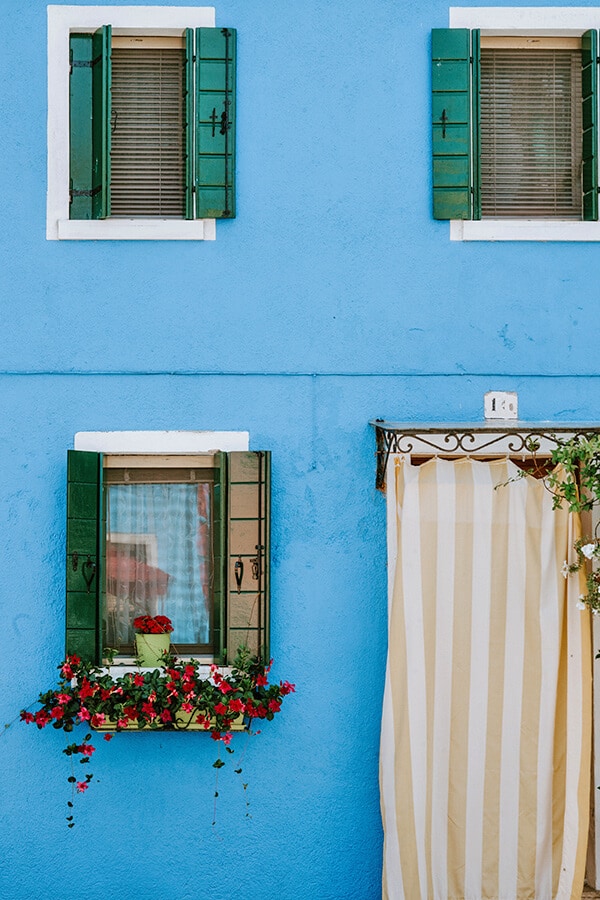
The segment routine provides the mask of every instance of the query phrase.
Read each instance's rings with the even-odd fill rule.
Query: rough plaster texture
[[[252,806],[250,820],[231,767],[222,770],[218,825],[211,829],[214,744],[201,735],[129,735],[99,746],[96,768],[101,780],[77,805],[77,828],[64,827],[67,762],[60,752],[64,737],[14,725],[0,739],[3,827],[0,839],[0,900],[63,900],[73,897],[149,900],[373,900],[379,896],[382,842],[377,781],[378,732],[386,647],[385,500],[374,490],[374,442],[368,419],[473,421],[481,418],[485,390],[517,390],[524,419],[599,420],[595,245],[450,244],[447,225],[430,220],[428,31],[447,24],[447,7],[441,2],[417,4],[392,0],[226,0],[217,6],[217,23],[239,28],[238,219],[217,224],[217,241],[209,243],[45,242],[45,4],[3,0],[3,121],[0,392],[0,598],[5,644],[2,660],[1,722],[7,722],[52,681],[63,651],[65,478],[66,452],[78,430],[248,429],[252,448],[273,451],[272,647],[276,673],[298,684],[282,715],[251,743],[245,764]]]

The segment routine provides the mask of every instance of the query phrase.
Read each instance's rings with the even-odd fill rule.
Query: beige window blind
[[[578,49],[518,49],[481,47],[481,181],[482,215],[490,217],[555,217],[580,219],[582,214],[581,179],[582,128],[581,121],[581,55]]]
[[[179,49],[138,49],[112,48],[111,179],[112,216],[147,217],[182,217],[185,213],[184,98],[184,52]]]

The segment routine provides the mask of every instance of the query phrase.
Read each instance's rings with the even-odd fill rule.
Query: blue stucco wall
[[[99,747],[94,768],[101,781],[77,803],[77,827],[65,826],[67,760],[60,753],[64,737],[14,724],[0,736],[0,776],[3,816],[0,849],[0,900],[65,900],[70,897],[152,900],[371,900],[380,896],[382,839],[377,780],[378,731],[386,652],[385,501],[374,489],[374,439],[367,420],[470,421],[482,419],[482,394],[489,389],[518,390],[523,419],[600,420],[596,355],[597,249],[594,244],[458,244],[449,242],[448,225],[430,218],[428,29],[447,24],[447,5],[378,0],[225,0],[217,6],[217,23],[239,29],[238,219],[218,224],[216,243],[54,242],[45,241],[46,4],[3,0],[3,124],[0,379],[0,603],[3,625],[1,722],[9,722],[52,681],[63,652],[66,451],[78,430],[248,429],[252,448],[273,451],[272,650],[276,675],[297,682],[297,694],[250,745],[245,763],[252,819],[230,765],[222,771],[217,827],[212,828],[214,744],[202,735],[125,735]]]

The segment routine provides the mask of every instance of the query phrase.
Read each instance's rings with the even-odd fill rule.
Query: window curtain
[[[544,900],[581,897],[588,832],[591,747],[591,649],[589,612],[577,609],[583,575],[562,575],[563,562],[572,558],[572,544],[580,523],[564,509],[552,510],[552,497],[541,480],[521,476],[511,461],[432,460],[419,467],[393,456],[388,467],[388,545],[390,570],[389,643],[382,725],[380,777],[384,843],[383,897],[392,900]]]
[[[107,639],[110,645],[119,646],[133,641],[133,617],[143,614],[168,616],[173,622],[173,644],[204,644],[210,641],[210,621],[209,608],[211,563],[210,520],[210,485],[206,483],[194,484],[111,484],[108,489],[107,514],[107,600]]]

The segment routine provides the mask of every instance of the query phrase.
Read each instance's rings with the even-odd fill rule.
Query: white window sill
[[[450,239],[454,241],[566,241],[593,242],[600,241],[600,222],[588,222],[553,219],[487,219],[478,221],[454,220],[450,222]]]
[[[59,219],[57,225],[57,234],[53,236],[59,240],[215,240],[216,235],[215,220],[141,219],[115,219],[100,220],[81,220]],[[49,240],[53,237],[48,234]]]
[[[127,660],[120,664],[115,664],[108,666],[102,666],[101,671],[114,679],[121,677],[129,673],[134,674],[151,672],[160,667],[147,667],[137,666],[134,661]],[[211,674],[211,662],[201,662],[198,668],[198,673],[201,679],[208,679]],[[231,674],[232,666],[219,666],[218,668],[221,675],[227,675]],[[193,659],[199,661],[197,657],[189,656],[191,657],[178,657],[178,662],[186,663]]]

